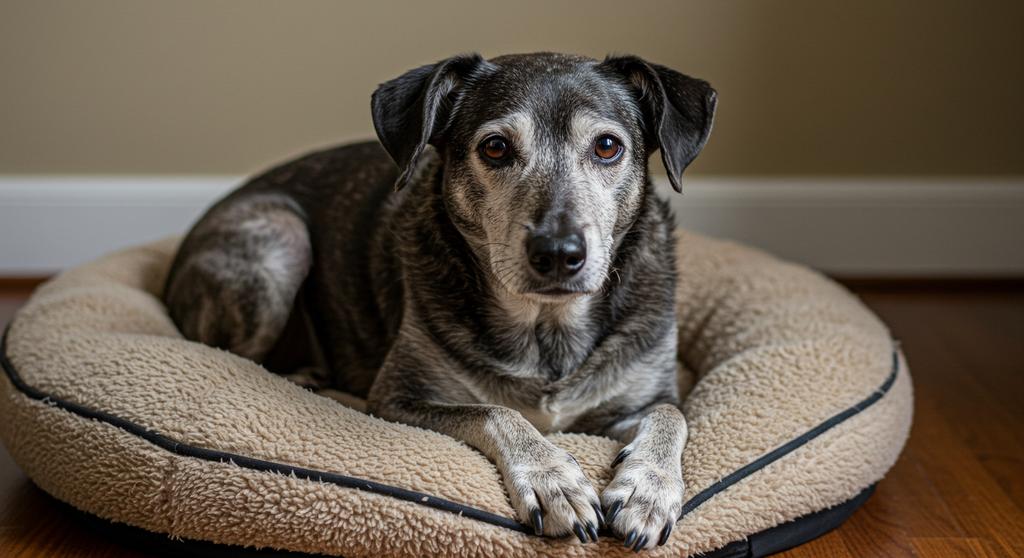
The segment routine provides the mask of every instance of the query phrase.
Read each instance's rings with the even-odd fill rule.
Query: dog
[[[303,382],[316,387],[334,387],[367,399],[367,411],[378,417],[431,429],[466,442],[496,463],[518,517],[540,534],[596,541],[601,526],[636,551],[666,543],[684,502],[681,456],[688,436],[676,380],[677,338],[673,220],[666,202],[657,196],[648,173],[648,158],[659,149],[673,189],[679,192],[682,173],[707,143],[716,106],[716,93],[706,82],[633,56],[611,56],[603,60],[543,52],[484,59],[478,55],[460,55],[410,71],[379,86],[370,103],[378,140],[314,152],[253,178],[210,208],[185,237],[169,272],[164,298],[172,318],[186,337],[251,358],[280,373],[276,361],[294,365],[307,356]],[[599,496],[573,456],[543,437],[554,430],[610,436],[627,444],[612,463],[615,477]]]

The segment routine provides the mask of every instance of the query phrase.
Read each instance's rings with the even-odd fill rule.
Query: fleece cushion
[[[596,545],[537,537],[517,521],[494,465],[470,447],[444,435],[379,419],[293,384],[241,357],[183,339],[160,302],[160,293],[178,238],[115,253],[64,273],[41,286],[16,316],[4,339],[0,393],[0,436],[15,460],[38,486],[58,499],[99,518],[180,539],[350,557],[373,556],[584,556],[624,554],[621,543],[606,535]],[[900,453],[911,425],[912,391],[909,373],[885,326],[849,292],[816,272],[736,244],[681,231],[679,238],[680,380],[689,393],[683,404],[691,435],[682,461],[688,501],[667,545],[649,552],[653,556],[692,555],[747,541],[743,556],[751,554],[754,536],[854,500],[882,477]],[[599,491],[610,479],[610,464],[621,444],[595,435],[553,434],[549,439],[574,454]]]

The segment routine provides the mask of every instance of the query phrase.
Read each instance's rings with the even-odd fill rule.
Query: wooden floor
[[[883,317],[903,344],[915,381],[916,409],[911,439],[904,453],[870,501],[841,528],[813,542],[783,554],[788,557],[872,557],[929,556],[1024,557],[1024,287],[993,284],[985,288],[941,287],[927,288],[871,284],[856,289],[866,302]],[[60,556],[81,557],[123,557],[140,555],[96,535],[78,523],[73,516],[32,485],[0,447],[0,557]],[[0,293],[0,324],[5,323],[26,293],[10,290]]]

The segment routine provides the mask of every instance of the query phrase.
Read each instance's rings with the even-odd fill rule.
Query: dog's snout
[[[530,266],[536,273],[545,278],[565,279],[573,276],[583,268],[586,260],[586,244],[583,236],[578,230],[565,233],[547,234],[536,234],[530,237],[527,242],[527,254]]]

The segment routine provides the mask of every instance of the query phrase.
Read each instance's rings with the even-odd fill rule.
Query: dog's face
[[[416,163],[427,144],[436,147],[444,161],[444,199],[448,214],[498,283],[509,292],[542,301],[555,301],[600,290],[609,273],[616,246],[635,221],[647,190],[647,158],[660,147],[674,187],[678,188],[680,175],[708,139],[716,96],[706,83],[632,57],[608,58],[604,62],[558,54],[510,55],[485,62],[477,56],[458,57],[412,71],[378,89],[373,98],[374,120],[381,140],[403,171],[396,186],[400,188],[415,174]]]

